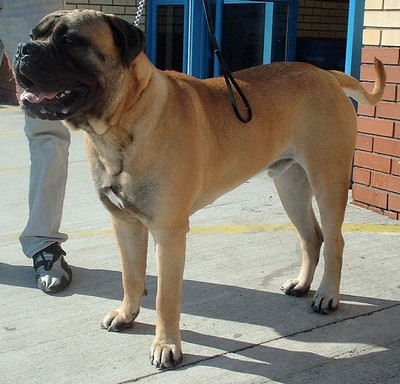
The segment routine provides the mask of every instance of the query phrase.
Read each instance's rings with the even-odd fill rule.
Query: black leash
[[[235,113],[237,117],[241,122],[246,123],[250,122],[253,116],[251,107],[249,102],[245,95],[231,73],[226,64],[220,51],[215,35],[215,31],[209,7],[208,0],[203,0],[203,5],[209,32],[214,52],[220,64],[221,68],[227,87],[229,95],[230,100]],[[235,88],[242,101],[245,107],[248,116],[242,116],[238,108],[234,91]]]

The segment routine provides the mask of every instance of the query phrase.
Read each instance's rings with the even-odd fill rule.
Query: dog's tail
[[[378,103],[383,95],[386,83],[386,73],[382,62],[376,58],[374,59],[375,81],[374,87],[372,93],[368,93],[363,87],[358,80],[350,76],[338,71],[329,71],[330,74],[333,75],[340,84],[345,93],[349,96],[353,98],[357,101],[365,105],[374,105]]]

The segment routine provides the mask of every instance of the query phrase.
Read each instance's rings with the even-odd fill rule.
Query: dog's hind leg
[[[275,185],[284,208],[293,224],[297,229],[300,241],[302,256],[302,263],[298,277],[285,282],[282,287],[282,291],[286,294],[296,296],[302,296],[306,294],[310,288],[319,259],[320,250],[323,240],[322,232],[314,213],[312,205],[312,191],[306,173],[300,164],[294,163],[282,174],[274,178]]]
[[[345,173],[342,177],[330,175],[325,177],[325,184],[316,186],[315,189],[315,195],[319,208],[321,219],[322,230],[324,238],[324,271],[322,280],[318,290],[315,294],[313,300],[313,308],[315,312],[324,313],[329,313],[337,309],[339,302],[339,292],[344,244],[344,240],[342,234],[342,228],[347,200],[350,175]]]
[[[145,292],[145,282],[148,236],[148,230],[140,221],[132,218],[128,221],[121,220],[113,216],[112,219],[115,234],[120,251],[121,257],[122,280],[124,292],[124,296],[122,304],[117,310],[109,312],[104,318],[101,327],[110,331],[119,331],[132,326],[139,312],[142,297]]]

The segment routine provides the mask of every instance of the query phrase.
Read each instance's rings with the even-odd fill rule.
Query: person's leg
[[[22,247],[24,252],[28,257],[32,257],[39,251],[54,243],[61,243],[67,240],[67,235],[59,232],[62,214],[68,167],[68,152],[70,141],[70,134],[68,129],[59,122],[35,119],[25,116],[25,132],[28,139],[31,158],[29,193],[29,217],[26,227],[20,237]]]
[[[69,285],[72,275],[71,271],[64,259],[65,253],[59,245],[67,239],[67,235],[59,232],[62,214],[66,183],[68,164],[68,151],[70,143],[70,134],[68,130],[62,123],[35,119],[25,116],[25,132],[29,141],[31,160],[29,194],[29,217],[26,227],[19,238],[25,255],[33,259],[37,275],[38,287],[46,292],[57,292]],[[14,1],[5,0],[4,7],[0,15],[1,20],[0,38],[3,42],[8,56],[13,61],[18,43],[29,39],[29,32],[42,17],[49,13],[62,8],[65,3],[61,0],[33,0],[19,1],[17,7]],[[30,12],[26,12],[29,7]]]
[[[63,257],[65,253],[59,245],[67,240],[67,235],[59,232],[62,215],[68,168],[68,152],[70,141],[70,133],[60,122],[46,121],[25,117],[25,131],[28,138],[31,157],[29,192],[29,218],[26,226],[20,237],[20,241],[24,252],[28,257],[32,256],[37,274],[38,287],[46,292],[57,292],[68,286],[72,276],[71,271]]]

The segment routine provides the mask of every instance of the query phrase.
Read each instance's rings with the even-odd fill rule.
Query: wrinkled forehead
[[[60,35],[66,35],[70,34],[74,35],[85,36],[94,41],[97,39],[104,37],[110,37],[112,34],[109,25],[104,18],[102,13],[94,10],[74,10],[72,11],[58,11],[48,15],[40,21],[38,25],[31,31],[31,36],[33,40],[46,40],[52,36],[56,37]]]

